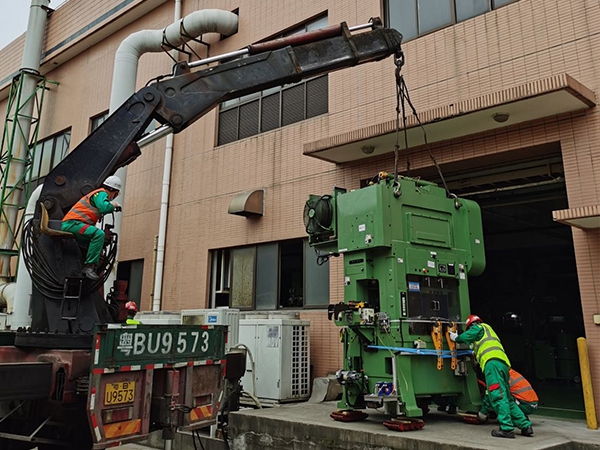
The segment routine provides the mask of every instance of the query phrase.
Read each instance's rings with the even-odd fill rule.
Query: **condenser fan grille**
[[[306,231],[309,235],[328,233],[332,231],[331,226],[332,224],[333,212],[330,195],[319,196],[311,196],[305,205],[304,212],[304,223]]]

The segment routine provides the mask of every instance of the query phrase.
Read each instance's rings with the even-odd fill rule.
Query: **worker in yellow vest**
[[[127,314],[128,316],[126,320],[126,324],[131,325],[137,325],[142,323],[140,321],[135,319],[135,315],[137,314],[137,306],[135,302],[131,301],[130,301],[125,304],[125,309],[127,310]]]
[[[496,413],[500,426],[499,430],[492,430],[491,436],[505,438],[515,438],[514,425],[521,429],[521,434],[529,437],[533,436],[532,424],[518,407],[510,393],[509,382],[509,376],[510,362],[498,337],[492,328],[476,315],[470,315],[466,321],[466,331],[460,334],[450,332],[450,339],[458,343],[473,344],[474,355],[482,369],[486,380],[486,386],[491,405]]]
[[[509,384],[510,392],[513,397],[515,402],[527,418],[537,410],[539,399],[536,393],[531,385],[523,375],[511,368],[509,371]],[[482,400],[482,406],[478,415],[480,421],[483,422],[487,421],[489,412],[493,409],[491,403],[487,390]]]

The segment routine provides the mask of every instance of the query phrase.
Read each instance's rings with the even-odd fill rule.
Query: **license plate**
[[[123,382],[117,382],[107,383],[106,386],[104,401],[104,405],[115,405],[133,402],[135,399],[135,381],[127,381]]]

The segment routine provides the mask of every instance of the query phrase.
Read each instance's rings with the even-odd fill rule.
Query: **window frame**
[[[246,311],[304,310],[324,309],[328,307],[330,301],[329,294],[331,271],[328,263],[322,275],[328,279],[322,296],[326,300],[321,303],[312,298],[307,299],[307,295],[315,295],[314,290],[309,292],[307,285],[309,281],[306,276],[310,273],[314,273],[315,267],[309,268],[308,258],[314,255],[316,265],[316,255],[308,251],[313,249],[308,245],[308,240],[304,238],[296,238],[253,245],[211,250],[209,258],[209,266],[210,270],[208,292],[209,304],[211,308],[226,306]],[[285,301],[282,301],[282,272],[285,268],[282,259],[282,248],[285,244],[289,248],[298,245],[301,249],[301,271],[302,275],[301,286],[302,305],[284,305]],[[235,250],[254,249],[252,273],[252,300],[250,306],[235,304],[233,296],[236,283],[235,278],[237,273],[234,269],[235,259]],[[275,292],[275,303],[268,305],[269,301],[263,303],[262,308],[257,297],[267,292],[260,291],[261,284],[260,279],[259,257],[261,247],[267,253],[276,254],[276,260],[267,263],[267,267],[276,267],[276,285],[270,290]],[[229,290],[222,290],[223,285],[222,281],[224,272],[229,278]],[[277,245],[275,252],[267,248]],[[293,276],[289,275],[288,284],[292,282]],[[268,286],[269,279],[266,284],[262,282],[262,286]],[[223,301],[223,296],[227,296],[227,302]]]
[[[295,83],[282,86],[276,86],[256,93],[252,93],[242,97],[226,101],[220,104],[217,113],[217,123],[215,136],[216,146],[220,146],[225,145],[300,122],[329,112],[329,102],[327,98],[327,106],[324,111],[318,114],[308,117],[307,111],[309,110],[307,103],[308,95],[308,91],[307,87],[309,83],[320,78],[325,78],[327,85],[327,92],[329,92],[329,81],[328,74],[315,76]],[[284,125],[283,120],[284,115],[283,104],[284,91],[290,90],[303,85],[303,115],[302,119],[288,123]],[[255,101],[258,101],[258,112],[256,132],[251,134],[240,137],[241,113],[241,108],[245,105],[247,105]],[[271,36],[268,40],[285,37],[328,26],[328,17],[325,13],[307,20],[303,23],[277,35]],[[275,127],[263,130],[263,101],[272,95],[278,95],[279,104],[278,107],[278,123]],[[232,111],[237,109],[236,120],[235,138],[225,141],[221,139],[222,134],[221,125],[221,115]]]
[[[409,1],[413,2],[415,17],[414,17],[416,32],[414,36],[407,37],[403,35],[403,41],[407,42],[457,24],[473,18],[499,9],[519,1],[520,0],[507,0],[507,2],[498,6],[496,4],[497,1],[504,1],[502,0],[487,0],[488,9],[482,13],[464,19],[458,20],[457,15],[457,11],[456,0],[447,0],[450,4],[450,21],[447,25],[443,25],[439,27],[423,32],[420,31],[419,16],[419,0],[395,0],[405,2]],[[390,1],[395,1],[393,0],[383,0],[382,8],[385,18],[384,22],[387,27],[393,27],[390,12]],[[402,29],[398,31],[402,33]]]
[[[31,159],[31,164],[27,166],[28,178],[27,182],[28,186],[28,192],[33,192],[34,189],[45,181],[46,176],[65,158],[69,153],[71,138],[71,127],[37,141],[34,147],[30,147]],[[42,170],[45,164],[44,161],[47,161],[47,169],[44,174]],[[57,151],[61,151],[61,157],[58,158]],[[44,153],[49,152],[49,155]]]

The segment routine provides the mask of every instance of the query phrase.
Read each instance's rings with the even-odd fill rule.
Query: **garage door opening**
[[[515,369],[520,372],[530,381],[540,398],[540,414],[585,419],[576,341],[578,337],[585,336],[571,228],[552,221],[552,211],[568,208],[563,168],[558,147],[554,147],[554,157],[547,153],[543,159],[524,160],[482,165],[486,169],[445,175],[450,191],[461,197],[473,199],[481,205],[486,252],[486,268],[483,274],[469,279],[471,309],[496,330]]]

